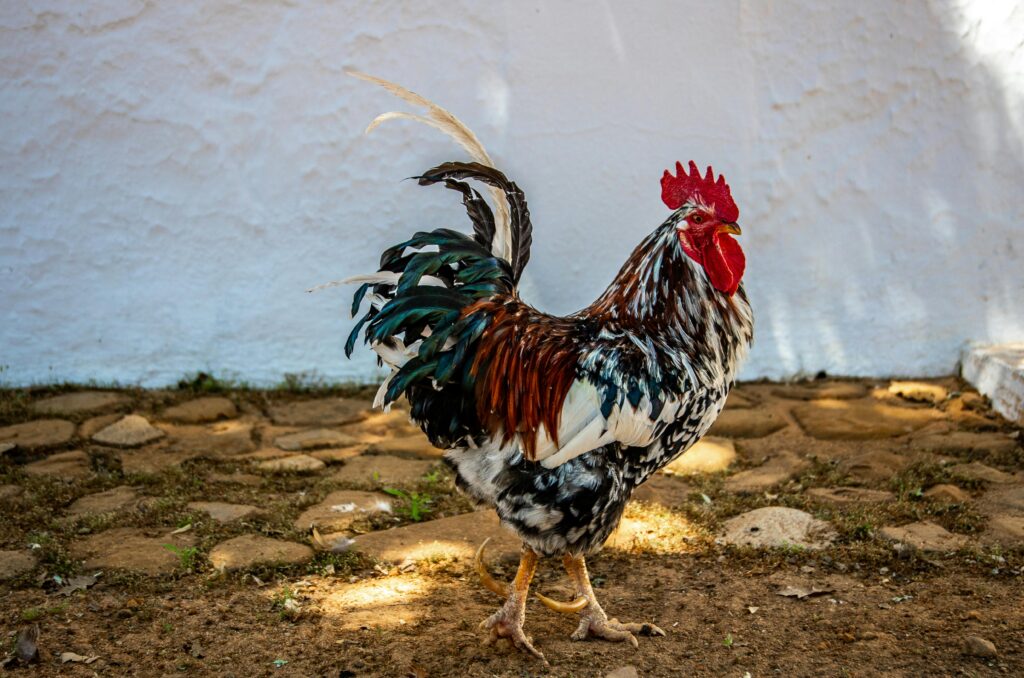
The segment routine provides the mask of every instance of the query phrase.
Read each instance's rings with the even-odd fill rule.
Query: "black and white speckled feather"
[[[612,285],[596,302],[571,318],[588,323],[591,337],[581,348],[578,378],[595,386],[606,416],[631,407],[646,416],[652,430],[651,442],[640,446],[611,441],[552,467],[526,457],[517,441],[505,442],[498,436],[446,452],[446,459],[457,470],[459,486],[482,503],[495,507],[501,519],[532,548],[542,554],[585,554],[598,550],[619,522],[627,500],[637,486],[701,438],[719,415],[752,338],[752,316],[743,288],[731,298],[713,289],[701,267],[680,252],[674,233],[680,214],[676,214],[644,241]]]

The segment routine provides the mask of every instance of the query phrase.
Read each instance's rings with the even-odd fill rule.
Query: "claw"
[[[649,623],[641,623],[635,632],[641,635],[654,637],[659,636],[663,637],[667,636],[666,632],[656,625]]]
[[[480,546],[476,552],[474,562],[475,568],[484,587],[502,597],[507,598],[509,594],[509,587],[499,582],[492,577],[488,571],[483,561],[483,555],[486,545],[490,540],[489,536]]]
[[[533,646],[532,638],[524,634],[521,626],[509,625],[500,618],[501,610],[493,616],[480,623],[479,628],[488,631],[488,636],[483,641],[483,646],[492,646],[501,638],[507,638],[513,647],[538,659],[546,666],[550,665],[543,654]]]
[[[574,614],[579,612],[589,605],[589,599],[585,596],[581,596],[571,602],[565,603],[551,599],[536,591],[535,595],[545,606],[554,611],[566,614]]]

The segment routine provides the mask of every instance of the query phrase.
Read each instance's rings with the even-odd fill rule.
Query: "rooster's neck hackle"
[[[677,351],[689,361],[689,366],[701,380],[724,384],[731,383],[752,338],[752,313],[742,285],[734,296],[724,294],[714,288],[703,268],[683,252],[676,234],[677,213],[640,243],[601,297],[581,313],[599,319],[608,331],[626,331],[661,345],[668,351]]]

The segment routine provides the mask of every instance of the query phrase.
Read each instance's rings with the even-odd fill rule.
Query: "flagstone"
[[[32,403],[31,408],[34,412],[44,414],[73,415],[114,408],[129,403],[129,398],[122,393],[99,391],[82,391],[57,395]]]
[[[341,425],[356,422],[366,418],[370,412],[372,403],[365,400],[346,398],[326,398],[313,400],[295,401],[270,407],[271,418],[275,424],[289,426],[328,426]]]
[[[69,482],[87,477],[91,472],[90,458],[85,452],[78,450],[53,454],[43,459],[28,464],[23,467],[24,472],[29,475],[54,477]]]
[[[896,407],[870,399],[852,400],[829,399],[809,402],[795,407],[791,412],[803,430],[812,437],[825,440],[866,440],[896,437],[910,433],[941,417],[939,413],[929,409]]]
[[[61,419],[40,419],[0,428],[0,443],[11,443],[22,449],[33,450],[41,449],[63,445],[70,441],[75,432],[75,426],[72,422]]]
[[[71,544],[70,553],[75,558],[84,560],[84,566],[87,570],[123,569],[153,576],[170,574],[181,564],[181,558],[174,548],[183,549],[194,545],[195,537],[189,533],[173,534],[165,529],[157,529],[122,527],[99,532]]]
[[[228,419],[236,417],[238,413],[235,405],[230,399],[223,397],[205,397],[192,400],[167,408],[163,413],[162,418],[168,421],[189,424],[207,423],[223,419]]]
[[[309,430],[288,434],[275,438],[274,444],[281,449],[289,451],[306,451],[332,447],[337,448],[353,446],[360,444],[360,439],[336,430],[323,428]]]
[[[269,538],[261,535],[247,534],[220,543],[211,550],[209,560],[215,569],[221,571],[233,571],[242,570],[261,565],[292,565],[304,563],[312,558],[314,554],[313,550],[307,545]]]

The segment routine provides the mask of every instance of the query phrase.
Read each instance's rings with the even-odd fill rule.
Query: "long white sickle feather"
[[[463,123],[451,113],[423,97],[392,82],[351,69],[344,69],[348,75],[378,85],[397,97],[414,106],[424,109],[425,116],[402,112],[387,112],[376,117],[365,130],[366,135],[386,121],[397,119],[414,120],[442,131],[463,147],[475,161],[493,168],[494,163],[475,134]],[[512,243],[508,203],[502,189],[488,186],[494,207],[496,229],[491,252],[507,261],[512,261]]]

